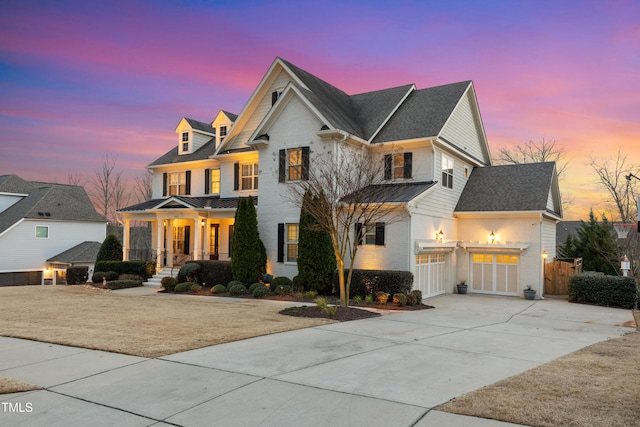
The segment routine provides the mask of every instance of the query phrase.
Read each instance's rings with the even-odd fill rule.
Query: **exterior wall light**
[[[542,257],[545,261],[547,259],[548,255],[549,254],[545,251],[542,251]]]
[[[438,231],[435,236],[436,241],[441,242],[443,241],[443,238],[444,234],[442,230]]]
[[[492,231],[489,235],[489,243],[494,244],[496,240],[496,236],[494,232]]]

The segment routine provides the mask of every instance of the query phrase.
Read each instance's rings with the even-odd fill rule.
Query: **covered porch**
[[[151,229],[153,251],[157,270],[167,267],[177,267],[193,260],[226,260],[230,259],[234,220],[238,198],[205,198],[173,196],[167,199],[153,200],[120,210],[119,214],[124,227],[123,232],[123,260],[129,260],[131,254],[137,249],[131,247],[130,231],[134,223],[149,222]]]

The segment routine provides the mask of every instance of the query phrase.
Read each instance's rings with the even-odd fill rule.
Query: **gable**
[[[450,146],[453,150],[465,155],[479,165],[490,165],[491,161],[488,144],[482,123],[472,86],[470,86],[463,97],[460,100],[438,135],[441,140]]]

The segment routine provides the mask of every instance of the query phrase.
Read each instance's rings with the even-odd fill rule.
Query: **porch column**
[[[210,255],[209,251],[210,245],[210,233],[209,228],[210,226],[207,220],[205,220],[205,224],[203,228],[204,235],[203,244],[203,251],[204,259],[210,259]]]
[[[164,267],[164,255],[163,250],[164,234],[163,221],[160,219],[156,219],[156,237],[157,235],[156,250],[157,258],[156,265],[157,269]]]
[[[167,267],[173,267],[173,255],[174,257],[173,249],[173,233],[172,220],[167,218],[167,243],[166,247],[167,257]]]
[[[130,220],[126,218],[123,231],[123,261],[128,261],[130,257],[129,258],[130,244]]]
[[[202,231],[201,218],[197,216],[194,221],[195,222],[194,233],[193,245],[194,251],[194,260],[198,260],[202,259],[201,256],[202,251],[201,244],[202,244],[201,239],[201,229]]]

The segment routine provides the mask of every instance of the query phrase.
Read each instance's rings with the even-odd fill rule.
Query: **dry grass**
[[[0,376],[0,394],[15,393],[41,389],[41,387],[10,378]]]
[[[537,427],[558,426],[570,427],[575,426],[623,426],[640,425],[640,331],[626,336],[595,344],[546,364],[455,399],[437,408],[442,411],[493,419]]]
[[[0,335],[121,353],[152,358],[197,348],[285,331],[332,323],[331,320],[298,318],[277,314],[283,307],[276,304],[260,304],[249,300],[245,302],[217,302],[208,297],[195,297],[191,299],[179,299],[160,294],[149,296],[127,296],[80,286],[22,286],[0,288]]]

